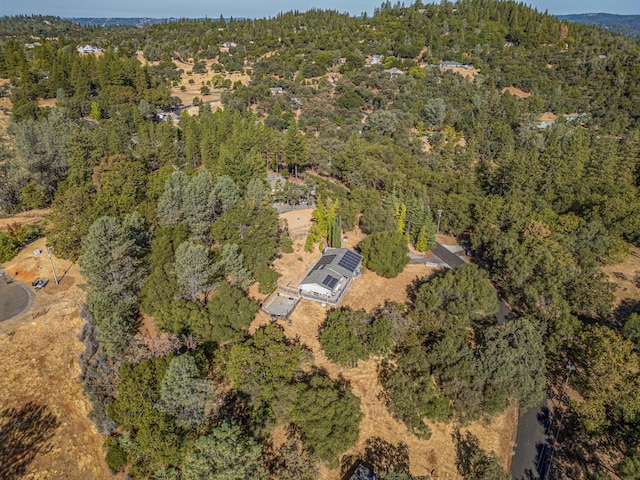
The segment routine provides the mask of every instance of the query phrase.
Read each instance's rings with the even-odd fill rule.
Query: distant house
[[[281,87],[272,87],[268,90],[270,90],[271,95],[280,95],[284,94],[284,89]]]
[[[360,277],[363,257],[347,248],[327,248],[320,259],[311,269],[300,283],[298,289],[301,297],[319,302],[337,306],[353,279]]]
[[[179,122],[180,118],[176,113],[172,112],[165,111],[162,111],[158,112],[157,116],[160,121],[170,121],[174,123],[175,123]]]
[[[25,44],[25,48],[30,49],[32,49],[36,47],[37,46],[41,46],[41,43],[39,42],[35,42],[33,43],[27,43]]]
[[[566,122],[574,122],[580,119],[586,119],[587,114],[583,112],[584,113],[575,113],[562,115]],[[542,121],[538,122],[536,126],[540,130],[545,130],[554,124],[555,124],[556,119],[548,121]],[[581,124],[584,125],[584,123]]]
[[[86,45],[82,46],[78,46],[76,50],[80,53],[92,54],[101,52],[102,50],[101,48],[94,46],[89,45]]]
[[[224,48],[228,49],[237,47],[237,43],[233,42],[226,41],[221,44],[221,46]]]
[[[369,60],[369,65],[374,65],[379,64],[382,60],[383,59],[383,55],[382,55],[374,54],[376,55],[372,55]]]
[[[337,64],[340,65],[346,65],[347,62],[347,58],[346,57],[342,57],[338,59]]]
[[[551,121],[541,121],[536,125],[538,129],[543,130],[545,130],[555,123],[555,120]]]
[[[388,69],[384,71],[389,74],[391,78],[397,78],[405,74],[402,70],[399,69],[394,67],[395,68]]]
[[[468,68],[468,65],[458,62],[448,61],[444,61],[439,64],[440,68]]]
[[[586,113],[582,112],[584,113],[576,113],[568,114],[564,115],[565,120],[568,122],[572,122],[578,120],[578,119],[586,117]]]

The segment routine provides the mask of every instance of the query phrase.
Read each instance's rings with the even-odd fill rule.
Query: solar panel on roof
[[[335,259],[336,255],[328,255],[321,257],[321,258],[315,265],[312,270],[313,271],[317,270],[324,266],[329,264]]]
[[[326,286],[331,289],[333,289],[338,282],[338,279],[330,275],[327,275],[323,281],[322,284]]]
[[[350,251],[347,251],[342,258],[338,263],[338,265],[348,270],[353,273],[357,269],[359,265],[361,260],[360,256]]]

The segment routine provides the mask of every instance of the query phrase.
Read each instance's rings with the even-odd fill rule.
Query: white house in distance
[[[80,53],[93,54],[98,53],[102,51],[102,49],[98,47],[89,45],[86,45],[82,46],[78,46],[76,50]]]
[[[360,275],[363,257],[347,248],[327,248],[320,259],[311,269],[300,283],[298,288],[300,295],[304,298],[333,305],[337,305],[353,279]]]

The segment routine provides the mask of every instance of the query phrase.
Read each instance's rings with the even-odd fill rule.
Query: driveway
[[[511,464],[510,473],[515,480],[534,480],[544,478],[550,457],[549,439],[546,430],[549,420],[548,400],[546,396],[539,405],[529,409],[521,415],[518,424],[515,446]],[[441,244],[437,243],[435,248],[431,250],[431,257],[436,257],[454,270],[464,264],[464,260]],[[503,299],[499,298],[498,303],[499,308],[496,314],[497,324],[503,324],[514,318],[511,313],[511,309]],[[418,262],[414,255],[410,263]]]
[[[551,451],[548,444],[549,438],[546,431],[549,421],[548,401],[546,397],[538,406],[530,408],[520,416],[517,432],[515,450],[511,463],[510,474],[514,480],[532,480],[544,478],[548,464]]]
[[[13,280],[9,277],[0,275],[0,321],[5,321],[22,314],[30,308],[34,297],[32,291],[25,285],[20,282]]]

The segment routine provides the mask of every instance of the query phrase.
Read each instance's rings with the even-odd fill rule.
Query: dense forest
[[[388,409],[418,437],[430,437],[426,420],[462,424],[494,417],[513,400],[523,409],[534,405],[565,380],[565,365],[576,366],[569,385],[576,393],[563,418],[566,440],[556,453],[555,478],[639,477],[640,459],[640,303],[614,308],[613,288],[600,267],[622,261],[640,241],[640,47],[636,40],[591,26],[568,23],[514,1],[472,0],[424,4],[418,0],[413,5],[382,3],[371,16],[353,17],[333,11],[290,12],[259,20],[180,20],[141,27],[80,25],[52,17],[6,17],[0,20],[0,94],[11,98],[11,124],[0,148],[0,214],[51,206],[46,235],[58,255],[78,261],[86,283],[81,381],[92,406],[92,419],[105,436],[106,461],[113,472],[126,471],[131,478],[181,479],[313,479],[320,464],[335,468],[344,452],[356,443],[362,412],[348,382],[314,366],[306,346],[273,323],[247,333],[259,305],[247,293],[254,283],[263,294],[274,291],[279,277],[271,262],[292,247],[287,225],[280,221],[273,202],[315,201],[314,223],[305,248],[339,245],[342,233],[358,228],[368,235],[360,246],[367,268],[391,278],[404,268],[408,243],[421,252],[434,246],[435,224],[470,247],[476,263],[417,281],[406,304],[372,305],[372,311],[330,310],[318,334],[327,358],[350,369],[369,357],[379,359],[379,378]],[[171,94],[182,75],[204,71],[213,59],[197,115],[180,112],[178,122],[158,121],[158,112],[178,109],[181,100]],[[493,455],[480,451],[460,474],[467,478],[504,478]],[[33,232],[0,234],[0,260],[11,257]],[[266,181],[268,171],[304,179],[273,191]],[[510,305],[514,319],[499,326],[494,318],[500,297]],[[152,319],[160,335],[152,341],[138,334],[143,316]],[[286,426],[287,441],[274,450],[269,438],[277,426]],[[209,88],[219,90],[224,108],[213,112],[206,100]],[[380,479],[411,479],[409,472],[379,469]],[[88,43],[101,47],[101,55],[80,54],[76,47]],[[250,82],[224,81],[237,71],[249,75]],[[42,99],[55,99],[55,107],[39,106]]]

